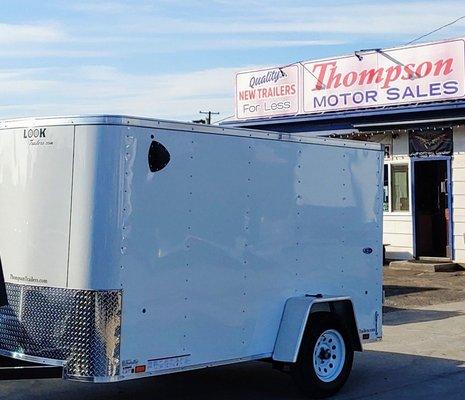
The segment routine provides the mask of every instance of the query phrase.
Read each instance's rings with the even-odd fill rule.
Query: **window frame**
[[[411,169],[411,159],[385,159],[383,164],[388,166],[388,197],[389,201],[388,204],[388,210],[384,211],[384,200],[383,203],[383,213],[391,215],[407,215],[412,213],[412,206]],[[393,211],[392,202],[393,201],[392,194],[392,165],[407,165],[407,173],[408,181],[407,186],[408,194],[408,210],[403,210]],[[383,180],[383,191],[384,189],[384,178]]]

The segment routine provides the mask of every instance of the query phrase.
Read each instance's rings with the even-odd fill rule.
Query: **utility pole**
[[[211,116],[213,115],[217,115],[221,114],[219,112],[205,111],[199,111],[200,114],[204,114],[207,115],[206,120],[206,124],[211,124]]]

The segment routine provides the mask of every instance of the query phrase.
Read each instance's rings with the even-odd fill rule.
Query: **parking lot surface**
[[[386,297],[384,311],[387,312],[416,307],[439,304],[449,302],[465,301],[465,271],[436,273],[434,272],[420,272],[412,270],[399,270],[388,268],[384,268],[384,286]]]

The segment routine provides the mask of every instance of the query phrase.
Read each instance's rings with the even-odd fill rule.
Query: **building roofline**
[[[378,126],[399,126],[415,124],[436,124],[465,121],[465,98],[460,100],[424,103],[419,103],[407,105],[360,109],[356,110],[334,111],[315,114],[300,115],[251,120],[242,120],[228,121],[221,125],[228,126],[262,129],[285,131],[290,128],[289,132],[304,131],[332,130],[359,128],[363,125],[363,129]]]

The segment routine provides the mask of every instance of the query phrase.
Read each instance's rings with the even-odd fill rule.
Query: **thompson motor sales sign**
[[[363,108],[453,99],[465,97],[465,42],[462,38],[455,40],[390,49],[364,52],[337,58],[305,62],[287,67],[239,73],[236,78],[236,118],[247,119]]]

